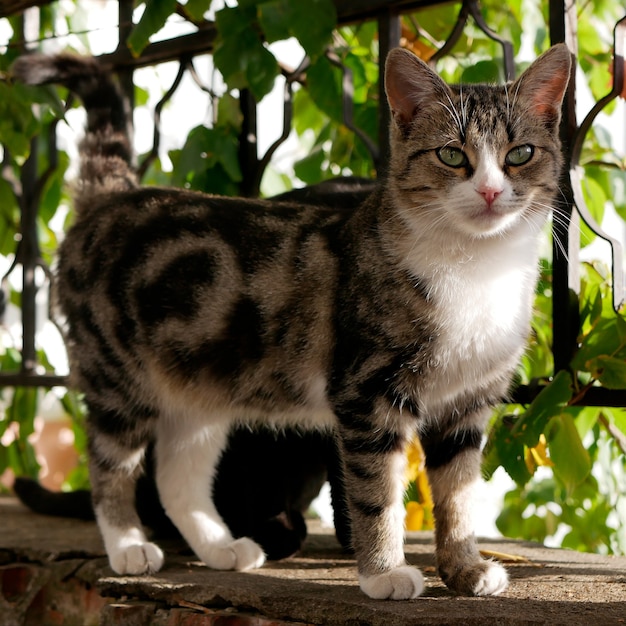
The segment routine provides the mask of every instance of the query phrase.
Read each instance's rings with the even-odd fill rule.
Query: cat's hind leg
[[[480,478],[482,429],[471,425],[463,425],[449,430],[436,428],[421,437],[426,457],[426,466],[434,503],[436,554],[439,572],[447,587],[461,594],[482,596],[499,594],[508,586],[508,578],[505,568],[495,561],[483,559],[480,555],[473,531],[472,501],[476,484]]]
[[[197,426],[188,421],[172,419],[161,423],[156,445],[157,481],[161,501],[168,515],[197,556],[209,567],[220,570],[245,570],[261,567],[265,560],[265,555],[261,547],[250,538],[244,537],[234,540],[229,530],[216,508],[212,498],[214,477],[221,454],[227,443],[228,429],[226,425]],[[246,497],[243,493],[233,493],[231,497]]]
[[[105,546],[111,568],[118,574],[130,574],[135,575],[159,571],[162,566],[164,558],[161,549],[146,538],[135,507],[136,480],[142,469],[142,463],[145,450],[145,445],[125,445],[123,437],[112,437],[102,433],[90,438],[90,473],[94,511]]]

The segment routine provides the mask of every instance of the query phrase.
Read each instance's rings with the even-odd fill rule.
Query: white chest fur
[[[431,319],[438,331],[434,363],[436,372],[422,393],[421,401],[425,410],[432,410],[467,390],[485,387],[494,379],[506,374],[521,356],[528,334],[532,300],[537,272],[536,237],[513,241],[499,238],[488,241],[482,240],[464,250],[465,254],[453,254],[448,258],[440,253],[437,262],[422,263],[419,272],[428,285],[431,305]]]

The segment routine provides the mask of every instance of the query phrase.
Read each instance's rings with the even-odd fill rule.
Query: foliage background
[[[353,72],[353,122],[374,142],[378,135],[378,40],[374,22],[336,29],[336,14],[331,0],[246,0],[219,7],[207,0],[190,0],[184,5],[172,0],[148,0],[136,9],[141,16],[127,43],[136,56],[167,21],[184,18],[197,23],[208,16],[215,20],[219,34],[214,51],[207,119],[199,120],[180,145],[151,161],[143,181],[235,195],[242,183],[237,140],[242,124],[237,98],[239,90],[248,89],[259,102],[301,59],[279,62],[270,44],[294,37],[310,60],[304,81],[295,87],[293,126],[300,154],[288,172],[271,165],[263,177],[262,192],[270,194],[344,174],[373,177],[376,171],[365,143],[345,126],[342,105],[342,75],[335,59]],[[592,385],[626,390],[626,318],[611,307],[610,274],[600,262],[585,263],[579,301],[581,320],[578,349],[568,370],[553,376],[550,259],[543,260],[529,351],[519,368],[519,381],[526,384],[549,383],[531,406],[505,405],[494,416],[486,448],[484,471],[487,478],[503,468],[517,485],[505,496],[498,526],[505,535],[543,541],[550,538],[570,548],[626,554],[626,411],[621,408],[592,408],[577,405]],[[29,88],[10,82],[10,64],[24,47],[19,19],[7,18],[0,24],[10,40],[0,59],[0,142],[3,146],[3,176],[0,180],[0,254],[11,262],[19,235],[20,169],[29,155],[32,137],[43,136],[64,112],[57,90]],[[582,163],[585,169],[584,196],[593,215],[600,223],[608,206],[626,219],[626,158],[615,146],[611,132],[596,124],[585,141]],[[609,92],[613,24],[622,16],[617,2],[603,1],[582,3],[579,12],[579,66],[594,100]],[[513,43],[519,70],[549,45],[547,0],[515,0],[506,3],[484,0],[481,11],[491,29]],[[37,475],[39,465],[29,442],[44,389],[5,389],[0,427],[0,473],[8,467],[18,474]],[[503,81],[502,49],[470,21],[451,54],[438,63],[438,70],[449,82]],[[68,219],[65,176],[71,160],[68,152],[58,152],[58,167],[43,178],[38,226],[44,260],[51,264],[64,225]],[[461,5],[452,2],[403,17],[403,44],[426,60],[446,41]],[[79,52],[88,52],[86,3],[66,2],[41,7],[38,32],[28,35],[46,49],[68,47],[58,31],[78,34],[70,42]],[[411,449],[411,472],[407,494],[408,527],[432,526],[432,507],[418,446]],[[82,486],[87,482],[84,459],[83,410],[75,393],[56,390],[64,409],[73,419],[77,447],[84,461],[68,480],[67,488]],[[19,337],[6,325],[2,337],[1,371],[20,369]],[[9,304],[19,305],[20,285],[11,276],[2,283]],[[50,156],[46,142],[40,144],[38,170],[46,173]],[[139,110],[155,98],[139,85],[135,95]],[[41,367],[51,369],[52,350],[39,350]],[[583,245],[590,243],[594,236],[583,226]]]

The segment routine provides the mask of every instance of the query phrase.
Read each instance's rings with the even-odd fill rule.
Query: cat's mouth
[[[515,214],[492,205],[478,208],[469,214],[467,221],[470,227],[476,234],[487,235],[496,234],[501,232],[507,228],[515,219]]]

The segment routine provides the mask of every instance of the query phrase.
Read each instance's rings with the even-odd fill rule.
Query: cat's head
[[[400,48],[391,51],[386,62],[385,86],[393,117],[390,173],[396,201],[405,218],[424,222],[426,215],[432,226],[475,237],[487,237],[505,232],[521,221],[542,224],[557,190],[562,159],[558,134],[561,105],[570,74],[570,54],[564,43],[553,47],[536,60],[516,81],[505,86],[487,85],[450,86],[413,54]]]

